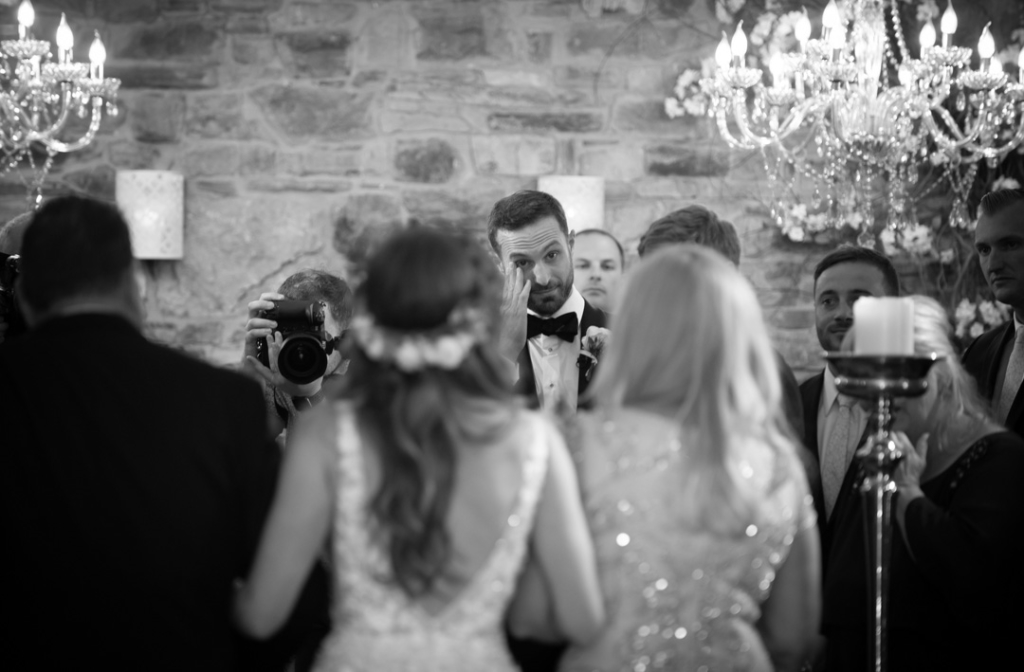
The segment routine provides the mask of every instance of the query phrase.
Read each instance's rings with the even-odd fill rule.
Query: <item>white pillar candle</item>
[[[553,175],[538,177],[538,191],[550,194],[559,201],[565,213],[569,230],[573,232],[585,229],[604,229],[605,184],[603,177],[585,176],[569,176]]]
[[[914,355],[914,304],[911,298],[881,297],[863,297],[854,302],[854,354],[873,355]]]

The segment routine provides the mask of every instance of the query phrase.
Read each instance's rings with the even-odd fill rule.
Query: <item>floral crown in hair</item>
[[[433,329],[420,331],[402,331],[383,326],[377,323],[369,313],[364,312],[353,318],[350,329],[356,341],[367,357],[377,362],[394,364],[400,370],[407,373],[420,371],[428,367],[452,370],[460,366],[474,345],[484,341],[486,337],[485,321],[480,309],[462,307],[453,309],[445,323]]]

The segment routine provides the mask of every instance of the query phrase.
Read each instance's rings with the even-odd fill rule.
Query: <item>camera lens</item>
[[[323,376],[326,371],[328,361],[328,357],[321,342],[310,334],[296,334],[287,338],[283,345],[278,358],[278,367],[281,374],[287,379],[297,384],[306,384]]]

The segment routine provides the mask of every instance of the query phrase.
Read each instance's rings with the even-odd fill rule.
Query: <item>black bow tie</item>
[[[527,337],[529,339],[542,334],[556,336],[568,342],[574,341],[578,334],[579,328],[577,315],[574,311],[555,318],[544,319],[528,314]]]

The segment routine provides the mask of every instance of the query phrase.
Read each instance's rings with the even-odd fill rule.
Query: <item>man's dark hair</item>
[[[564,210],[556,198],[547,193],[533,190],[521,190],[496,202],[492,209],[488,218],[488,239],[494,252],[500,256],[501,251],[497,240],[498,230],[514,231],[526,227],[549,215],[555,218],[564,236],[568,239],[569,231]]]
[[[81,196],[63,196],[47,202],[34,215],[23,236],[19,284],[22,297],[34,311],[45,312],[62,300],[86,294],[101,294],[115,290],[131,267],[133,259],[129,228],[120,211],[114,205]]]
[[[639,257],[643,257],[656,249],[670,244],[693,243],[716,250],[738,267],[740,260],[741,249],[738,235],[735,228],[730,222],[719,219],[715,213],[700,205],[691,205],[668,214],[651,224],[641,239],[638,248]]]
[[[584,229],[575,232],[576,239],[584,235],[601,235],[606,237],[612,241],[616,246],[620,254],[620,263],[624,268],[625,264],[624,250],[618,239],[610,233],[602,229]]]
[[[825,256],[817,265],[814,272],[815,287],[819,276],[827,269],[842,263],[858,263],[870,265],[878,269],[883,275],[885,287],[890,296],[900,296],[900,286],[898,274],[889,258],[882,254],[870,248],[851,245],[844,245]]]
[[[346,329],[351,321],[354,310],[353,293],[347,283],[341,278],[320,270],[307,269],[289,276],[280,286],[278,292],[290,300],[307,301],[325,301],[332,316],[341,329]]]
[[[16,216],[0,227],[0,253],[11,254],[19,254],[25,229],[31,221],[34,212],[30,211]]]
[[[1016,204],[1024,202],[1024,188],[1016,189],[1004,189],[990,192],[983,197],[980,203],[980,213],[991,217],[1007,209]]]

